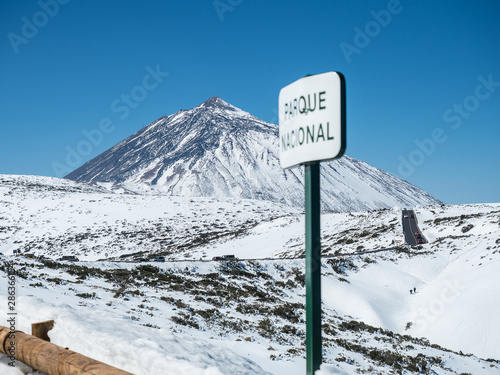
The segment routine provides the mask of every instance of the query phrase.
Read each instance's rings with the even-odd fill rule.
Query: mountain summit
[[[303,168],[284,170],[280,167],[278,147],[278,125],[267,123],[215,96],[192,109],[180,111],[172,115],[162,117],[96,157],[66,176],[67,179],[95,183],[110,183],[133,191],[185,196],[228,197],[269,200],[302,207],[304,201],[303,180]],[[396,205],[408,206],[442,203],[427,193],[411,184],[358,160],[345,156],[338,160],[321,163],[322,185],[322,205],[324,209],[334,211],[352,211],[392,207]]]
[[[202,108],[200,107],[209,108],[217,108],[226,110],[231,111],[239,111],[239,109],[238,108],[233,106],[217,96],[215,96],[208,99],[199,106],[195,108]]]

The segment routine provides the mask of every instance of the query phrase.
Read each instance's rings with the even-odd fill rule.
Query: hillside
[[[302,262],[297,260],[265,261],[243,261],[230,264],[184,262],[153,264],[92,263],[65,265],[45,260],[39,261],[17,260],[17,287],[24,292],[18,298],[18,328],[29,332],[29,322],[53,319],[57,322],[50,334],[51,341],[139,375],[194,374],[302,374],[304,370],[304,307]],[[397,369],[404,368],[409,373],[436,371],[441,374],[471,373],[476,374],[496,374],[500,368],[500,363],[450,351],[425,339],[376,327],[332,309],[332,305],[340,302],[326,297],[324,301],[324,369],[326,373],[398,373]],[[324,263],[324,279],[335,285],[348,284],[350,276],[337,274],[335,265]],[[20,374],[6,367],[6,359],[0,355],[0,370],[4,374]],[[352,262],[360,269],[367,264],[365,260],[357,259]],[[6,304],[2,303],[0,310],[3,315]],[[370,262],[379,262],[378,257],[370,258]],[[6,296],[2,293],[0,301],[5,302]]]
[[[13,261],[17,270],[19,329],[29,332],[29,323],[54,318],[57,324],[51,335],[54,342],[138,374],[200,373],[213,374],[302,374],[304,366],[304,309],[303,212],[284,205],[255,200],[156,196],[111,193],[103,189],[70,181],[29,176],[2,176],[0,216],[2,263]],[[347,213],[326,213],[322,214],[323,284],[325,363],[324,373],[397,373],[399,368],[447,373],[496,374],[500,368],[500,324],[496,318],[500,285],[494,282],[500,269],[500,204],[416,207],[416,211],[423,233],[430,243],[418,248],[393,247],[392,240],[401,239],[401,210],[392,209]],[[76,255],[87,261],[69,265],[52,260],[62,255]],[[121,262],[140,256],[150,258],[163,254],[168,262]],[[212,257],[232,253],[242,260],[232,263],[209,261]],[[0,288],[0,314],[6,316],[6,291]],[[13,258],[13,249],[35,255]],[[0,371],[7,371],[5,358],[0,359]],[[5,265],[1,266],[0,279],[5,281]],[[408,289],[416,288],[418,293],[410,295]]]
[[[302,207],[304,201],[303,168],[299,167],[284,171],[279,164],[278,135],[278,126],[265,122],[217,97],[213,97],[193,109],[180,111],[173,115],[161,117],[121,142],[99,155],[68,175],[68,179],[143,193],[162,194],[177,196],[231,198],[266,200],[295,207]],[[341,212],[430,204],[441,204],[439,200],[411,184],[359,160],[346,156],[338,160],[321,163],[322,185],[322,206],[324,210]]]

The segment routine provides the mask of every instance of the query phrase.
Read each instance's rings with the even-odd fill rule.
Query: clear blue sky
[[[500,202],[500,21],[500,1],[494,0],[306,1],[209,0],[205,1],[46,0],[36,1],[2,0],[0,4],[0,122],[2,131],[0,141],[0,173],[56,176],[62,172],[53,168],[82,164],[161,116],[196,106],[208,98],[216,95],[266,121],[277,123],[278,90],[304,75],[332,71],[342,72],[346,76],[347,98],[347,154],[408,180],[448,203]]]

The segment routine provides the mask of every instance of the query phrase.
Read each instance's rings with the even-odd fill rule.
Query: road
[[[410,245],[418,245],[418,236],[414,233],[421,233],[420,229],[419,229],[415,213],[413,210],[408,210],[404,209],[402,212],[402,221],[403,231],[405,238],[406,243]],[[421,235],[422,243],[427,243],[426,239]]]

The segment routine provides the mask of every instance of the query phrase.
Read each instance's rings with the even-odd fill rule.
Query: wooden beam
[[[31,335],[18,331],[11,332],[9,328],[4,326],[0,326],[0,352],[10,357],[14,356],[16,360],[24,363],[32,368],[48,375],[135,375],[130,373],[96,360],[90,358],[78,353],[56,345]]]

